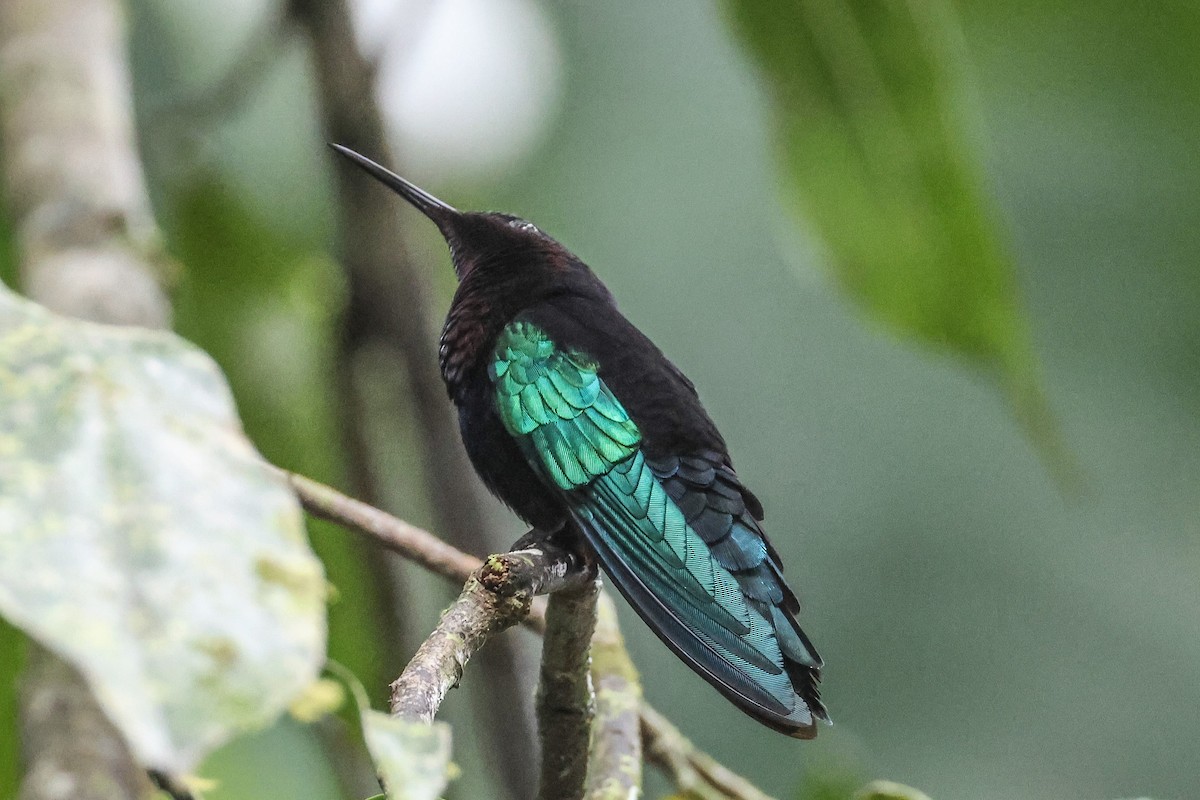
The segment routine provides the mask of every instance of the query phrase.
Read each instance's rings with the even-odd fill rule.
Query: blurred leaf
[[[813,227],[827,248],[826,257],[841,285],[871,314],[902,335],[949,349],[998,374],[1018,419],[1059,478],[1070,482],[1069,462],[1041,388],[1027,324],[1019,304],[1013,265],[998,238],[993,212],[982,191],[961,127],[961,110],[953,76],[960,68],[951,51],[955,25],[943,0],[804,0],[728,0],[735,28],[767,78],[773,104],[787,209]]]
[[[854,800],[931,800],[928,795],[920,791],[898,783],[880,780],[871,782],[854,795]]]
[[[268,723],[314,678],[325,655],[324,582],[321,565],[309,550],[295,497],[243,437],[223,377],[207,356],[171,334],[66,320],[0,289],[0,614],[77,666],[142,763],[174,775],[187,774],[205,753],[235,733]]]
[[[370,708],[367,693],[358,677],[344,665],[330,659],[326,666],[328,673],[337,677],[348,689],[358,711],[364,738],[378,776],[386,791],[371,800],[437,800],[458,771],[451,762],[451,732],[449,726],[438,721],[431,724],[399,718]]]
[[[385,788],[388,800],[436,800],[440,798],[450,779],[450,727],[437,721],[431,724],[394,717],[368,708],[362,712],[362,722],[367,745]]]
[[[841,752],[825,750],[816,750],[806,760],[804,778],[800,788],[794,796],[799,800],[850,800],[866,779],[859,764]]]
[[[289,712],[293,718],[302,723],[311,724],[328,715],[336,713],[345,706],[346,694],[341,683],[332,679],[322,678],[311,684],[289,704]]]

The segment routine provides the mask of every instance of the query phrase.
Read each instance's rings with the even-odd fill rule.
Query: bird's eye
[[[531,223],[527,221],[519,219],[514,219],[509,221],[509,225],[514,228],[520,230],[533,233],[539,233],[538,228]]]

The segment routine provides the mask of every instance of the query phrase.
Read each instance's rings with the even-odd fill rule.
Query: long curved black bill
[[[451,216],[458,216],[460,211],[370,159],[344,146],[334,143],[329,143],[330,147],[399,195],[429,218],[440,226]]]

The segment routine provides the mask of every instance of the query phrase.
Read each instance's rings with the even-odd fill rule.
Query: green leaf
[[[207,752],[236,733],[266,724],[315,678],[325,654],[325,584],[321,565],[309,550],[295,497],[243,436],[223,377],[206,355],[171,334],[66,320],[0,288],[0,614],[77,667],[143,764],[177,776],[188,773]]]
[[[806,761],[803,781],[795,796],[796,800],[850,800],[866,780],[863,771],[855,758],[847,751],[827,742],[825,746],[810,753]]]
[[[431,724],[398,718],[372,709],[363,709],[362,723],[368,749],[385,787],[387,800],[436,800],[441,797],[451,777],[451,738],[449,725],[435,721]]]
[[[945,0],[727,0],[734,27],[763,73],[772,100],[785,206],[823,240],[828,262],[842,287],[873,316],[901,335],[956,352],[997,375],[1020,422],[1060,479],[1070,480],[1070,465],[1040,385],[1039,371],[1017,291],[1013,265],[998,236],[993,210],[984,194],[964,132],[963,107],[953,76],[963,71],[951,45],[958,33]]]
[[[355,674],[342,664],[332,660],[326,663],[327,672],[340,680],[348,690],[358,712],[365,741],[381,782],[387,791],[369,800],[437,800],[458,771],[451,762],[451,730],[445,723],[435,722],[431,724],[399,718],[371,709],[366,690]]]
[[[901,784],[888,781],[876,780],[861,789],[854,796],[853,800],[932,800],[929,796],[918,790]]]

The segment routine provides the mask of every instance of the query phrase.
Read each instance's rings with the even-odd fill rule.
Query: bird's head
[[[561,244],[528,221],[506,214],[491,212],[468,212],[460,211],[373,161],[341,145],[331,144],[332,148],[399,195],[435,223],[448,243],[455,270],[460,282],[475,272],[486,273],[490,280],[530,289],[538,288],[569,289],[588,292],[600,291],[607,295],[607,291],[584,264]]]

